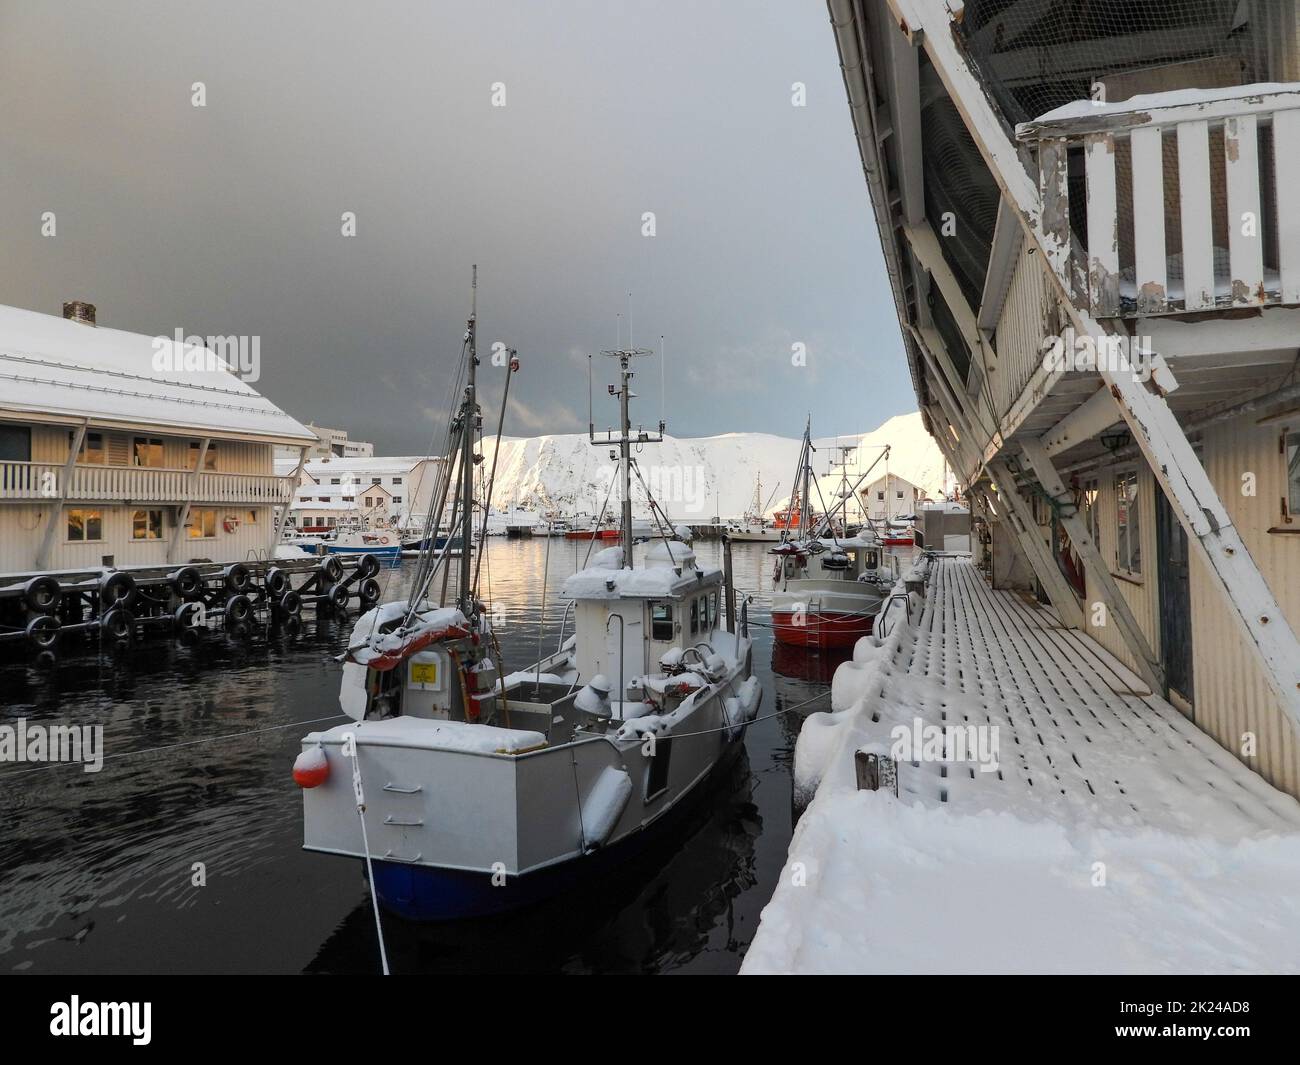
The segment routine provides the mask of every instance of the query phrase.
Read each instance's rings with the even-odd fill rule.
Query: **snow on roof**
[[[641,569],[622,568],[622,549],[617,547],[601,550],[592,560],[592,565],[568,577],[561,590],[561,599],[680,598],[695,589],[713,585],[722,579],[721,570],[698,568],[695,553],[688,545],[675,541],[667,543],[660,541],[646,549]]]
[[[314,476],[350,471],[376,474],[388,472],[401,473],[409,472],[420,463],[427,461],[441,462],[441,459],[431,456],[372,456],[368,457],[332,458],[310,459],[305,465],[306,470]]]
[[[229,371],[218,357],[203,349],[177,345],[171,337],[154,337],[95,326],[0,304],[0,406],[9,411],[36,412],[194,430],[210,430],[299,442],[317,440],[313,433]]]

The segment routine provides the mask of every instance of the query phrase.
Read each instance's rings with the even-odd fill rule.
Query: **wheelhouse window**
[[[690,628],[691,634],[697,634],[699,630],[700,616],[700,602],[698,598],[692,598],[691,603]]]
[[[133,438],[133,464],[138,467],[159,468],[164,467],[164,450],[163,443],[160,438],[137,437]]]
[[[217,510],[213,509],[196,509],[191,510],[186,525],[188,539],[212,538],[216,537]]]
[[[1287,515],[1293,519],[1300,514],[1300,432],[1287,433],[1284,450],[1287,466]]]
[[[158,509],[134,510],[132,516],[132,540],[157,540],[162,538],[162,511]]]
[[[1142,572],[1140,514],[1138,495],[1138,477],[1135,471],[1118,475],[1115,479],[1117,518],[1117,564],[1122,571],[1136,575]]]
[[[1081,500],[1084,522],[1095,547],[1100,548],[1100,519],[1098,501],[1099,486],[1097,480],[1089,480],[1084,484]]]
[[[206,453],[204,454],[203,467],[204,471],[215,471],[217,467],[217,443],[210,441]],[[202,445],[200,441],[190,441],[187,458],[187,469],[192,470],[196,469]]]
[[[652,614],[651,635],[653,640],[659,642],[669,642],[673,639],[674,631],[672,607],[671,603],[654,603],[652,607]]]
[[[102,511],[95,509],[76,508],[67,511],[67,538],[69,542],[94,542],[103,540],[103,526]]]

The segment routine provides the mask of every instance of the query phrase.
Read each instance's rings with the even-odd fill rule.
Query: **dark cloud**
[[[584,351],[611,346],[631,291],[634,339],[651,347],[667,334],[671,432],[682,436],[754,429],[796,435],[810,409],[819,435],[861,431],[914,406],[824,5],[815,2],[501,3],[50,3],[0,3],[0,103],[7,137],[0,158],[0,302],[56,313],[67,297],[97,302],[102,324],[149,333],[260,334],[264,364],[258,387],[301,419],[343,426],[393,452],[424,448],[431,432],[428,410],[442,410],[468,304],[469,264],[479,262],[481,339],[516,345],[525,364],[515,386],[522,405],[508,432],[573,431],[586,423]],[[651,421],[659,410],[657,368],[637,381]],[[808,368],[791,366],[791,343],[807,343]],[[357,213],[357,237],[340,236],[342,212]],[[56,212],[58,236],[40,236],[42,212]],[[807,83],[807,107],[790,106],[794,81]],[[206,84],[207,107],[190,106],[193,82]],[[491,107],[492,83],[505,83],[507,107]],[[657,236],[641,236],[643,212],[655,212]],[[490,396],[502,371],[485,369]]]

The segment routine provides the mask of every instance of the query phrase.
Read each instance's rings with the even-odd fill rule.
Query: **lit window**
[[[1132,574],[1141,574],[1141,535],[1137,472],[1128,472],[1115,477],[1117,516],[1117,561],[1120,569]]]
[[[253,525],[258,524],[258,513],[255,509],[246,510],[245,520],[246,524]]]
[[[90,542],[103,540],[103,529],[102,512],[98,510],[82,509],[72,509],[67,512],[67,539],[71,542]]]
[[[164,453],[162,440],[158,438],[135,437],[133,441],[133,463],[138,467],[160,468],[164,466]]]
[[[161,539],[162,533],[162,510],[152,509],[154,510],[135,510],[132,515],[132,540],[154,540]]]
[[[188,539],[211,538],[216,537],[216,525],[217,513],[215,509],[192,509],[186,524]]]
[[[106,461],[106,454],[103,434],[98,432],[86,432],[77,457],[77,463],[104,465]],[[70,433],[70,445],[76,434]]]
[[[216,443],[210,441],[204,456],[203,467],[204,471],[215,471],[217,466],[216,455],[217,447]],[[190,441],[187,456],[187,469],[195,471],[202,445],[200,441]]]

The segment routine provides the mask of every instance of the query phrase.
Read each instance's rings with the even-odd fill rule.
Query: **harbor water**
[[[0,723],[103,725],[104,764],[96,774],[70,764],[0,764],[0,971],[84,973],[135,972],[376,972],[380,969],[374,920],[360,862],[302,851],[301,796],[289,773],[303,733],[338,722],[339,656],[355,618],[318,618],[309,610],[297,635],[257,628],[243,637],[209,632],[193,643],[153,638],[118,653],[68,641],[53,664],[15,655],[0,662]],[[632,863],[618,876],[507,917],[424,927],[383,917],[390,964],[394,972],[736,972],[785,861],[792,827],[791,766],[794,741],[804,714],[829,708],[829,678],[845,653],[811,653],[774,646],[766,623],[772,564],[764,544],[733,546],[737,590],[753,594],[754,670],[765,690],[758,720],[747,732],[745,756],[699,800],[677,838]],[[490,600],[508,669],[519,669],[555,648],[566,605],[558,596],[564,577],[583,565],[588,542],[492,539],[480,587]],[[402,598],[415,565],[380,572],[386,600]],[[698,543],[705,565],[720,565],[720,544]]]

